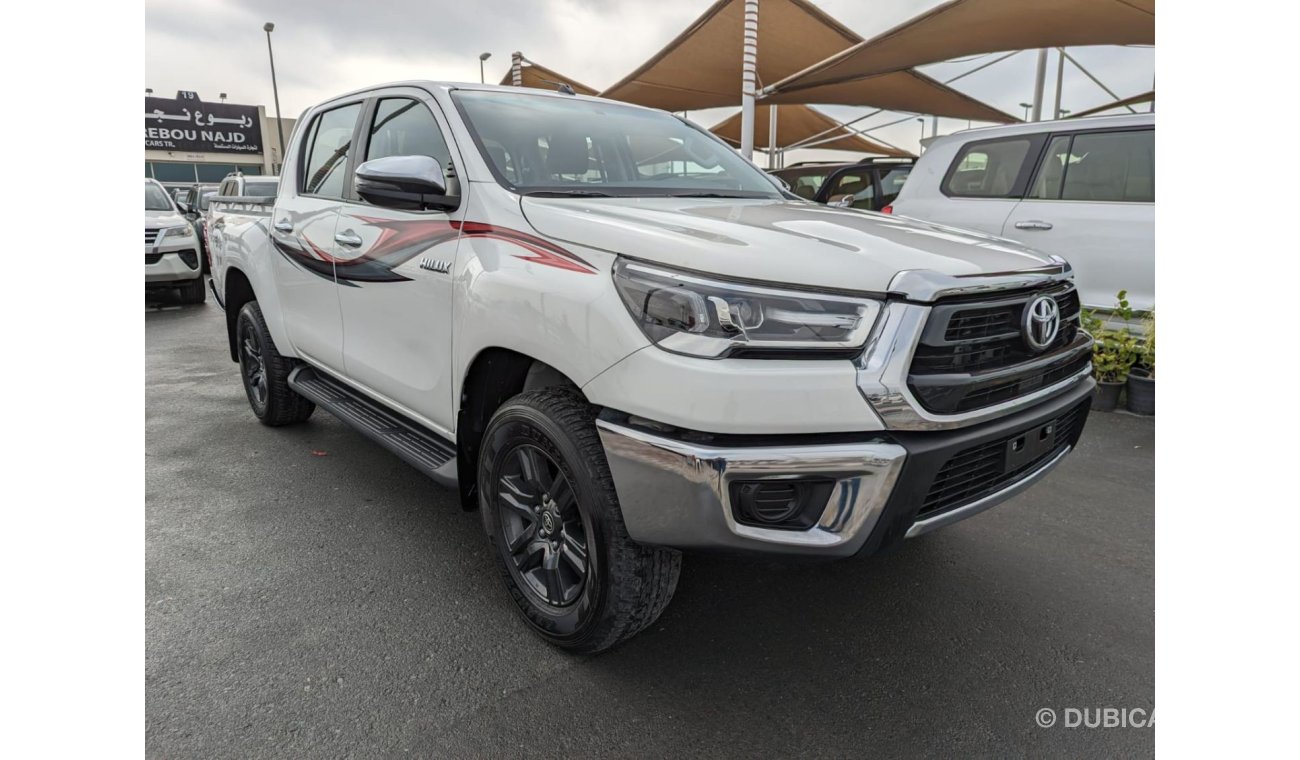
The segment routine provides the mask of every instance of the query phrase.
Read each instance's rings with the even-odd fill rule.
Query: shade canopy
[[[706,12],[667,46],[631,74],[600,94],[605,97],[671,111],[680,111],[740,105],[741,96],[744,10],[743,0],[718,0]],[[850,48],[862,38],[805,0],[763,0],[759,10],[757,70],[759,85],[772,83],[817,63],[828,54]],[[986,121],[1004,122],[1017,120],[917,72],[899,72],[841,99],[781,98],[765,102],[804,103],[826,102],[847,104]]]
[[[829,140],[812,146],[818,149],[840,150],[899,157],[909,157],[913,154],[872,141],[852,132],[841,123],[821,112],[806,105],[783,105],[778,107],[776,148],[783,149],[814,137]],[[741,141],[741,115],[737,113],[711,128],[712,132],[733,145],[739,145]],[[768,149],[770,132],[768,107],[755,108],[755,148]]]
[[[568,84],[577,94],[588,95],[597,95],[596,90],[550,69],[527,60],[521,67],[522,86],[553,91],[557,90],[559,83]],[[500,85],[512,85],[512,71],[508,70]]]
[[[894,111],[928,114],[959,119],[999,123],[1009,123],[1019,121],[1016,117],[999,110],[914,70],[910,69],[842,83],[789,92],[781,91],[761,99],[760,103],[810,103],[866,106]]]
[[[790,94],[803,93],[808,99],[834,85],[969,55],[1014,50],[1104,44],[1155,44],[1154,0],[953,0],[947,2],[873,38],[857,44],[772,84],[774,91]]]
[[[1141,94],[1118,100],[1108,104],[1085,110],[1075,114],[1071,114],[1069,118],[1075,118],[1095,115],[1112,109],[1146,103],[1154,102],[1156,93],[1152,90]]]

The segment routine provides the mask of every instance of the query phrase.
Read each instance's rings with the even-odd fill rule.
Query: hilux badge
[[[1040,295],[1029,302],[1025,309],[1022,325],[1022,331],[1027,344],[1033,351],[1042,351],[1052,343],[1058,334],[1060,323],[1059,306],[1053,297],[1045,295]]]

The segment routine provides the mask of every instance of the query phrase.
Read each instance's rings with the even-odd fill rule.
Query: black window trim
[[[460,190],[458,205],[452,209],[403,209],[402,212],[430,215],[445,215],[457,212],[464,204],[464,193],[468,183],[459,179],[462,175],[455,141],[451,131],[451,126],[435,97],[421,89],[405,88],[396,88],[369,92],[356,135],[354,139],[355,155],[349,155],[348,179],[344,191],[349,194],[344,200],[348,203],[376,207],[356,195],[352,185],[356,167],[365,161],[358,160],[369,152],[370,128],[381,100],[394,99],[412,100],[428,108],[447,148],[453,176],[457,177]]]
[[[308,121],[307,132],[304,136],[304,140],[310,140],[310,145],[298,145],[294,171],[296,196],[331,201],[352,201],[352,177],[354,170],[358,135],[368,109],[368,96],[364,94],[342,100],[330,102],[313,111]],[[345,173],[342,197],[305,192],[303,183],[306,164],[309,160],[319,127],[319,119],[326,113],[355,105],[361,105],[360,113],[354,119],[352,142],[344,169]],[[281,176],[283,182],[283,166]]]
[[[1072,151],[1074,139],[1081,135],[1106,134],[1104,133],[1155,131],[1154,125],[1135,125],[1100,128],[1083,128],[1050,132],[1042,147],[1032,175],[1021,194],[1021,200],[1037,202],[1092,203],[1154,204],[1155,201],[1138,201],[1116,200],[1104,201],[1056,198],[1030,198],[1027,194],[1037,180],[1039,174],[1043,169],[1047,156],[1046,149],[1056,137],[1070,137],[1070,143],[1067,151]],[[1060,191],[1064,190],[1064,175]]]
[[[1040,161],[1043,148],[1052,132],[1034,132],[1032,133],[1009,134],[962,143],[959,147],[940,183],[939,189],[944,196],[952,199],[984,201],[1003,200],[1021,200],[1030,184],[1030,176],[1035,172]],[[1007,194],[997,196],[957,194],[950,191],[948,186],[962,159],[978,146],[994,143],[1001,143],[1019,139],[1027,139],[1030,143],[1012,186]]]

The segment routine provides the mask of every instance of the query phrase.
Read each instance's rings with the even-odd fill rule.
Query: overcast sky
[[[165,98],[182,89],[195,91],[207,101],[227,92],[230,102],[273,107],[263,22],[272,20],[281,107],[285,117],[295,117],[316,102],[351,89],[382,82],[409,79],[478,81],[478,53],[493,53],[486,65],[487,81],[496,83],[508,72],[512,50],[599,90],[612,84],[648,59],[710,6],[712,0],[496,0],[490,3],[447,0],[281,0],[271,3],[242,0],[146,0],[146,85]],[[956,82],[953,86],[1008,113],[1024,114],[1018,103],[1032,101],[1035,55],[1027,51]],[[1122,98],[1146,91],[1153,87],[1154,49],[1147,48],[1094,47],[1070,49],[1070,53]],[[940,0],[812,0],[819,7],[866,39],[938,4]],[[1078,111],[1114,100],[1067,63],[1062,107]],[[901,147],[916,151],[921,126],[913,120],[872,133]],[[985,62],[987,58],[923,67],[925,72],[943,81]],[[736,109],[690,112],[691,119],[710,127]],[[855,118],[869,109],[829,106],[822,109],[840,120]],[[803,151],[788,160],[845,156],[821,151]],[[1046,102],[1050,108],[1055,77],[1055,57],[1050,59]],[[966,128],[966,122],[941,119],[940,134]],[[881,114],[864,123],[873,126],[900,118],[900,114]]]

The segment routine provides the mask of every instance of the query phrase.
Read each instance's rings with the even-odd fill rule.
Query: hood
[[[521,207],[529,223],[540,233],[553,239],[672,266],[733,277],[838,289],[884,292],[897,273],[906,270],[930,270],[954,276],[1002,273],[1052,265],[1050,257],[1009,240],[910,219],[797,201],[681,198],[521,198]]]
[[[185,218],[173,210],[145,210],[146,228],[155,228],[180,225],[188,223]]]

